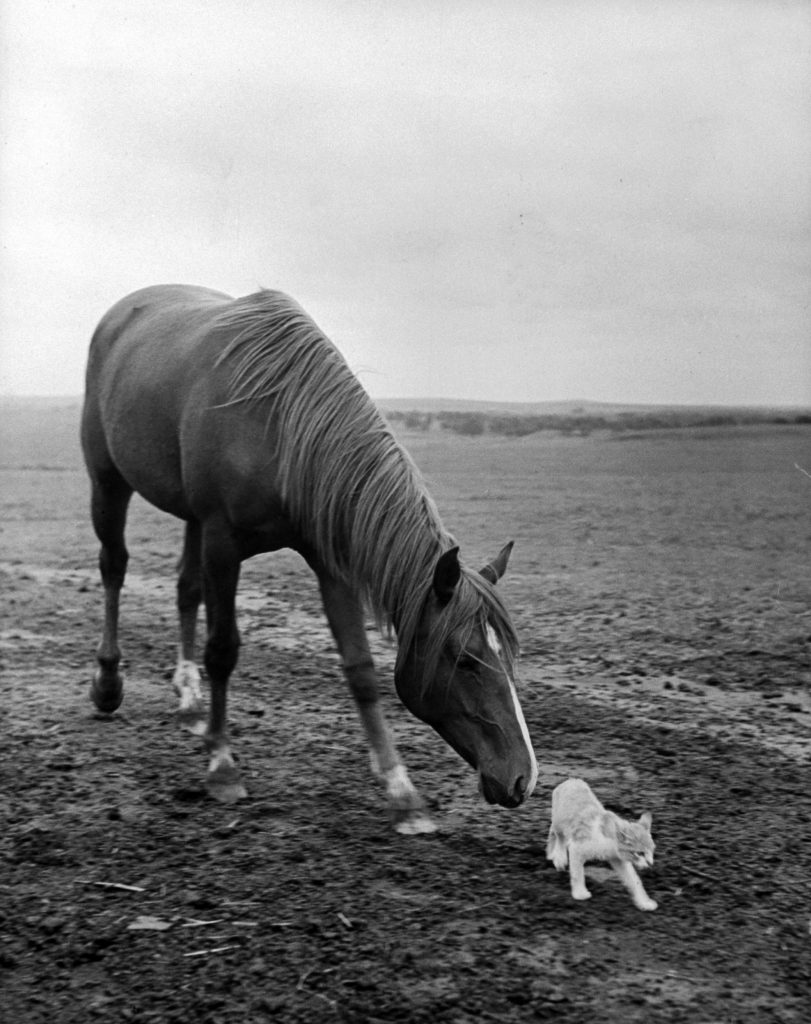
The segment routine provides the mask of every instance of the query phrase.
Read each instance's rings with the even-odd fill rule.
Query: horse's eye
[[[474,670],[478,663],[478,659],[469,654],[463,652],[457,659],[457,666],[461,669],[466,670]]]

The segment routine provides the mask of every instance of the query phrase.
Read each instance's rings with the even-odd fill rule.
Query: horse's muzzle
[[[526,798],[528,785],[523,776],[519,776],[510,790],[493,778],[480,774],[480,791],[488,803],[495,804],[508,808],[514,808],[523,803]]]

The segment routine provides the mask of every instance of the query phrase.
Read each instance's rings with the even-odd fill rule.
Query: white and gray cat
[[[572,896],[577,900],[587,900],[592,894],[586,889],[584,866],[590,860],[608,861],[632,896],[634,903],[640,910],[654,911],[658,904],[648,896],[634,867],[643,868],[652,865],[655,844],[651,836],[651,814],[645,813],[635,822],[630,822],[605,809],[586,782],[579,779],[570,778],[556,787],[552,796],[552,819],[547,846],[547,857],[559,871],[565,870],[568,863]]]

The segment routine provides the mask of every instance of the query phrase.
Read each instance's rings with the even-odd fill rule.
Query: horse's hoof
[[[218,764],[207,774],[205,782],[206,790],[211,797],[221,803],[232,804],[247,797],[247,791],[242,783],[238,769],[228,761],[223,761]]]
[[[419,835],[432,834],[437,831],[437,826],[424,812],[417,810],[409,810],[398,814],[395,818],[394,826],[397,833],[403,835]]]
[[[103,679],[97,674],[93,680],[90,690],[90,697],[98,711],[104,714],[111,714],[117,710],[123,701],[123,679],[118,675],[112,678],[108,677]]]
[[[234,782],[224,782],[217,780],[207,779],[205,784],[206,790],[211,798],[221,803],[228,804],[233,804],[246,798],[248,794],[246,789],[239,779]]]

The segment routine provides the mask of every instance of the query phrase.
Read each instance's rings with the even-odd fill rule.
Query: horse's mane
[[[295,301],[279,291],[264,290],[233,301],[217,313],[215,327],[232,335],[217,363],[230,369],[229,404],[248,403],[267,407],[269,435],[273,434],[282,497],[291,520],[329,573],[351,586],[377,617],[379,625],[397,630],[400,661],[412,647],[439,555],[454,546],[420,473],[334,345]],[[517,642],[509,616],[494,588],[477,573],[463,569],[462,579],[423,652],[429,681],[447,637],[461,627],[471,629],[475,621],[491,622],[510,661],[517,652]]]

